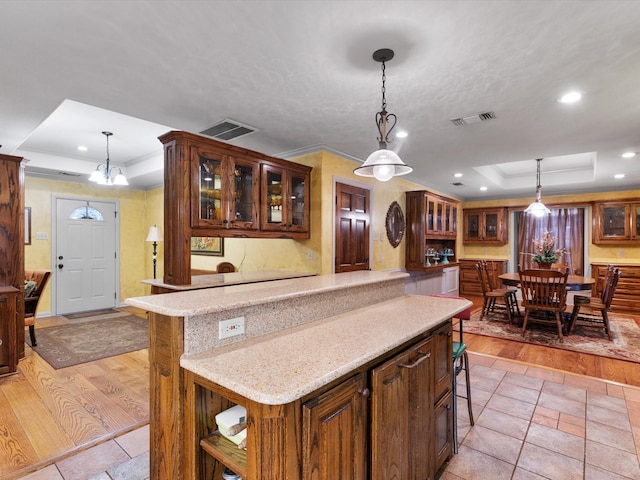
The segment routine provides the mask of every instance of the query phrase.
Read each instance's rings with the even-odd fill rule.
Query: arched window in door
[[[83,206],[77,208],[73,210],[69,216],[69,219],[75,220],[82,219],[87,219],[91,220],[104,221],[102,213],[98,210],[93,207],[89,206]]]

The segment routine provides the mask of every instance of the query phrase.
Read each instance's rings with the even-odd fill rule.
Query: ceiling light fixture
[[[616,179],[621,179],[625,177],[625,174],[623,173],[618,173],[620,174],[615,174],[614,177]]]
[[[542,202],[541,199],[541,191],[540,168],[540,164],[543,158],[538,158],[540,159],[536,159],[537,163],[537,179],[536,194],[536,198],[525,210],[526,213],[532,214],[537,217],[541,217],[551,212]]]
[[[385,72],[385,63],[394,57],[394,52],[390,49],[381,49],[373,52],[373,59],[382,64],[382,107],[380,112],[376,113],[376,122],[380,137],[378,137],[379,149],[372,153],[362,165],[354,170],[355,174],[360,176],[373,177],[380,181],[387,181],[394,176],[404,175],[410,173],[413,169],[402,162],[400,158],[394,151],[387,149],[387,143],[390,143],[388,136],[396,125],[397,119],[396,115],[387,113],[386,109],[385,86],[386,77]],[[387,125],[392,122],[390,127],[387,132]]]
[[[112,180],[111,176],[114,169],[110,168],[109,147],[109,137],[114,133],[103,130],[102,134],[106,136],[106,142],[107,144],[106,149],[107,153],[106,164],[99,164],[89,177],[89,181],[96,182],[101,185],[128,185],[127,180],[119,167],[118,172]]]
[[[562,96],[558,99],[558,102],[563,103],[573,103],[578,102],[581,98],[582,97],[581,93],[580,93],[576,91],[572,91],[572,92],[567,93]]]
[[[626,152],[621,155],[624,158],[631,158],[635,156],[636,154],[636,152]]]

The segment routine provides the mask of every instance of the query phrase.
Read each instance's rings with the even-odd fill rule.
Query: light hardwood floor
[[[0,379],[0,480],[15,479],[90,447],[104,442],[148,423],[149,409],[149,376],[148,351],[144,350],[58,370],[54,370],[27,346],[27,357],[20,362],[18,374]],[[640,366],[634,363],[505,340],[469,334],[465,334],[465,341],[472,352],[482,353],[609,380],[625,384],[640,386]],[[39,321],[38,327],[62,323],[64,319],[53,317]],[[482,298],[472,298],[475,309],[480,307]],[[144,317],[144,313],[127,307],[130,312]]]

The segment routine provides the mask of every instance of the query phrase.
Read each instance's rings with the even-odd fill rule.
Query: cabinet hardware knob
[[[418,352],[421,356],[416,359],[412,364],[408,364],[400,363],[399,366],[403,368],[406,368],[411,369],[416,367],[431,357],[431,352],[420,352],[421,351]]]
[[[227,224],[229,222],[226,218],[225,221],[224,219],[222,223]]]
[[[371,392],[370,391],[368,388],[363,388],[365,389],[359,389],[358,392],[363,398],[369,398]]]

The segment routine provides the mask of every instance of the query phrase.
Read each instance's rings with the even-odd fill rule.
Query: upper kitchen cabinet
[[[634,244],[640,242],[640,201],[616,201],[618,202],[595,203],[593,207],[593,225],[592,240],[594,244]]]
[[[449,264],[451,257],[455,258],[455,247],[457,228],[458,201],[439,196],[426,191],[411,191],[406,193],[406,234],[405,267],[409,270],[421,270],[426,268]]]
[[[464,226],[463,235],[463,242],[466,244],[484,244],[503,245],[507,243],[508,235],[507,212],[506,208],[495,208],[485,209],[463,209],[463,222]]]
[[[310,167],[287,161],[183,131],[171,131],[159,137],[164,147],[164,283],[172,285],[191,285],[191,237],[226,237],[307,239],[310,235]]]
[[[246,230],[257,230],[259,225],[258,218],[259,186],[259,163],[250,159],[244,159],[224,154],[220,151],[194,146],[191,151],[192,159],[192,164],[199,167],[192,170],[192,177],[191,221],[192,227],[216,228]]]
[[[261,204],[261,225],[263,231],[286,232],[309,232],[309,226],[310,206],[309,202],[310,192],[310,177],[308,169],[300,169],[291,167],[287,168],[263,163],[262,168],[262,184],[261,189],[262,195]]]

